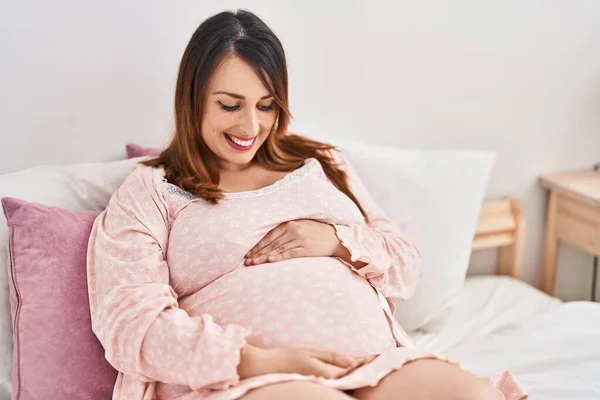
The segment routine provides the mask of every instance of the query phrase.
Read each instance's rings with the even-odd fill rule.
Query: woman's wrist
[[[243,379],[248,377],[253,376],[253,370],[255,369],[255,365],[261,361],[258,359],[260,356],[260,352],[258,348],[254,346],[249,345],[245,345],[240,351],[240,361],[237,368],[237,372],[240,378]]]
[[[240,351],[240,361],[237,370],[240,379],[244,379],[249,377],[276,372],[275,358],[272,350],[258,347],[246,344]]]
[[[341,241],[337,235],[337,231],[333,225],[329,225],[332,226],[334,238],[335,236],[336,245],[332,253],[332,257],[335,257],[340,259],[351,265],[357,269],[363,268],[366,264],[362,262],[358,261],[352,261],[350,251],[343,245]]]
[[[335,257],[339,258],[347,262],[351,262],[351,255],[348,249],[342,245],[341,241],[335,237],[338,242],[332,256]]]
[[[332,246],[333,250],[331,256],[332,257],[342,258],[345,262],[347,257],[349,259],[350,255],[349,251],[343,246],[341,241],[337,235],[337,232],[335,226],[329,222],[328,226],[329,226],[332,238],[331,240],[333,244]]]

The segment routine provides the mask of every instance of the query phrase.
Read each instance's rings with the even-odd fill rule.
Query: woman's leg
[[[408,400],[412,399],[431,400],[502,400],[503,396],[485,380],[444,361],[432,359],[424,359],[411,362],[381,380],[377,386],[360,388],[352,392],[352,396],[359,400]]]
[[[347,395],[340,391],[312,382],[292,381],[273,384],[255,389],[249,392],[239,399],[243,400],[313,400],[317,399],[322,400],[350,400],[354,398]]]

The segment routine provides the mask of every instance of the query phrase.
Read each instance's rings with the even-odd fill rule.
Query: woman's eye
[[[258,109],[262,111],[268,111],[273,110],[273,104],[271,104],[267,106],[258,106]]]
[[[223,102],[218,102],[222,109],[229,112],[233,112],[239,109],[241,107],[238,105],[230,106],[222,103]],[[257,106],[258,109],[265,112],[273,110],[273,104],[269,104],[271,105],[261,105]]]
[[[236,111],[240,107],[237,105],[233,106],[229,106],[224,104],[219,101],[218,103],[219,103],[223,110],[230,112]]]

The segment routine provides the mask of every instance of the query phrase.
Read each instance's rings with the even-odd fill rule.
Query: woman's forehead
[[[265,96],[269,95],[269,92],[260,79],[258,75],[250,65],[237,56],[233,55],[225,58],[221,64],[217,67],[212,76],[210,81],[209,88],[210,94],[217,92],[224,92],[235,93],[243,96],[247,99],[258,100]]]

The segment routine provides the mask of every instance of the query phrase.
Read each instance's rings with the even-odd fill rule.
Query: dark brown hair
[[[215,156],[203,140],[200,133],[204,99],[210,77],[226,56],[237,55],[254,69],[276,103],[277,117],[271,133],[255,155],[255,162],[271,170],[292,171],[300,167],[308,158],[315,158],[320,162],[326,175],[337,188],[348,196],[358,207],[366,220],[366,213],[349,188],[347,174],[337,166],[331,155],[334,146],[287,132],[291,116],[288,104],[288,78],[285,54],[282,44],[269,27],[258,17],[249,11],[239,10],[234,12],[226,11],[215,15],[204,21],[193,34],[185,50],[180,64],[175,95],[175,130],[171,143],[156,157],[141,163],[153,167],[164,166],[166,180],[215,205],[224,195],[218,187],[219,172]]]

